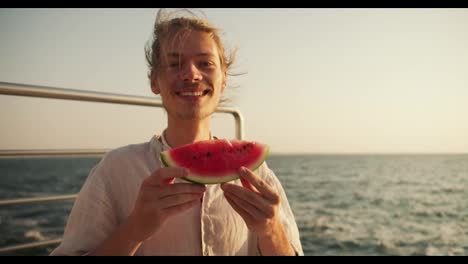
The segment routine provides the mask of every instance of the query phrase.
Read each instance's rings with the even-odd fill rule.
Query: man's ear
[[[160,90],[159,83],[157,79],[156,73],[153,71],[151,71],[150,80],[151,89],[153,93],[157,95],[160,94]]]

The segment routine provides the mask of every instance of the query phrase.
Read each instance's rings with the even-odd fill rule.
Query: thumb
[[[248,189],[254,192],[256,192],[256,191],[251,183],[242,177],[240,177],[240,180],[243,187]]]

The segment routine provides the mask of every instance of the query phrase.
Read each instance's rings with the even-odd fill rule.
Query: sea
[[[468,255],[468,155],[451,154],[405,155],[285,155],[271,154],[267,162],[282,183],[298,225],[305,256],[347,256],[351,255],[372,256],[390,255],[395,256],[433,256],[447,256]],[[69,194],[76,194],[84,182],[91,168],[99,161],[99,157],[85,157],[53,158],[0,158],[0,199],[7,199]],[[8,205],[0,205],[0,248],[27,242],[37,242],[61,237],[73,200],[43,203]],[[57,245],[50,245],[37,248],[3,252],[0,255],[48,255]]]

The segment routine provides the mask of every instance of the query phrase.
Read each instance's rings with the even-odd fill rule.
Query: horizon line
[[[271,155],[324,155],[322,156],[331,155],[385,155],[468,155],[468,152],[271,152]]]

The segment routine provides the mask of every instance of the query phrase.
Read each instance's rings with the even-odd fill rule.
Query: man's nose
[[[199,81],[202,79],[202,75],[198,68],[197,68],[195,64],[191,63],[187,64],[182,68],[180,73],[183,80],[184,81]]]

